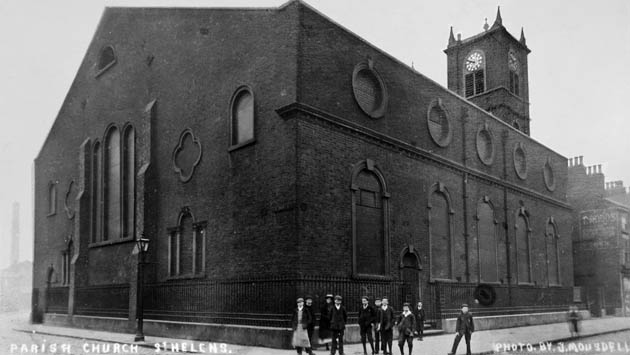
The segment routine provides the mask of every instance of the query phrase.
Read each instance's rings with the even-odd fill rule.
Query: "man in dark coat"
[[[378,354],[380,349],[380,345],[381,333],[379,329],[382,310],[381,304],[381,300],[382,299],[379,298],[375,299],[375,311],[376,309],[375,319],[373,320],[374,324],[374,330],[375,350],[375,354]]]
[[[454,355],[456,352],[460,341],[462,337],[466,337],[465,338],[467,349],[467,355],[471,355],[471,345],[470,347],[471,336],[474,331],[474,324],[472,315],[469,311],[467,303],[462,305],[461,313],[457,316],[456,329],[457,334],[454,341],[451,352],[450,351],[449,355]]]
[[[314,310],[312,306],[313,304],[313,300],[312,296],[309,295],[305,297],[305,306],[304,304],[305,309],[309,312],[311,317],[311,321],[308,326],[307,331],[310,343],[312,348],[314,347],[313,340],[313,336],[315,325],[316,319],[316,315]],[[312,354],[312,351],[308,353]]]
[[[330,316],[330,327],[332,334],[332,338],[331,355],[334,355],[338,347],[339,349],[339,354],[344,355],[343,346],[343,340],[345,327],[347,320],[347,313],[345,309],[342,305],[342,298],[340,295],[336,295],[334,299],[334,305],[331,309]]]
[[[392,354],[393,331],[394,321],[394,313],[392,308],[388,304],[388,298],[383,296],[382,302],[381,313],[378,328],[381,332],[382,348],[384,355]]]
[[[310,310],[309,312],[304,305],[304,298],[297,298],[297,308],[294,309],[291,322],[294,333],[294,342],[296,341],[296,337],[295,332],[306,331],[310,325],[313,321]],[[302,354],[303,348],[309,354],[313,354],[311,349],[310,340],[309,338],[309,346],[295,345],[298,354]],[[298,314],[301,313],[301,316]]]
[[[372,324],[374,321],[376,313],[373,307],[369,304],[369,300],[367,296],[362,296],[361,300],[362,304],[359,313],[358,318],[358,322],[360,329],[360,333],[362,345],[363,345],[364,355],[367,355],[366,342],[366,337],[369,342],[372,354],[374,354],[374,346],[372,334]]]
[[[418,340],[422,341],[423,337],[424,323],[426,319],[426,315],[422,302],[418,302],[417,304],[417,308],[414,313],[414,314],[416,318],[416,333],[418,336]]]
[[[331,336],[330,331],[330,313],[333,306],[333,295],[328,293],[325,297],[325,301],[324,305],[320,309],[319,337],[322,342],[326,341],[326,350],[329,350],[328,340]]]
[[[411,355],[413,346],[412,339],[413,341],[413,334],[416,330],[416,322],[415,315],[411,311],[411,305],[408,303],[404,303],[403,307],[403,311],[400,317],[398,322],[399,340],[399,348],[402,355],[404,355],[404,345],[407,341],[409,351],[409,355]]]

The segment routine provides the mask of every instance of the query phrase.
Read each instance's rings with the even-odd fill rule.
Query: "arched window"
[[[135,133],[132,126],[126,126],[124,133],[124,145],[123,152],[124,174],[123,178],[124,220],[123,218],[124,226],[124,237],[134,237],[135,223],[135,151]]]
[[[56,183],[52,182],[49,182],[48,187],[48,215],[52,215],[56,214],[57,196],[57,188]]]
[[[97,62],[97,71],[96,76],[100,75],[116,63],[116,58],[114,50],[111,46],[106,46],[100,51],[99,56]]]
[[[464,64],[464,81],[465,97],[468,97],[480,94],[485,92],[485,55],[479,50],[474,50],[467,55]]]
[[[206,222],[195,223],[194,217],[188,208],[184,207],[180,213],[177,227],[171,228],[169,234],[168,253],[169,257],[168,266],[168,273],[170,277],[189,276],[202,275],[205,271],[205,259],[206,255],[205,251],[206,241],[205,236]]]
[[[496,226],[493,206],[486,197],[479,204],[477,214],[478,250],[479,272],[479,278],[480,282],[498,282],[498,277],[497,252]]]
[[[429,213],[430,251],[431,278],[438,279],[452,279],[452,252],[451,229],[451,216],[450,199],[448,193],[441,183],[435,185],[436,187],[430,196]]]
[[[387,202],[388,195],[383,177],[372,161],[367,160],[355,166],[352,183],[353,194],[352,198],[353,236],[353,270],[355,275],[387,275],[389,255],[388,251]]]
[[[102,151],[100,142],[96,141],[94,144],[92,154],[92,219],[91,217],[92,225],[92,242],[96,242],[102,240],[103,225],[102,224],[103,203],[102,196]]]
[[[120,134],[118,129],[114,127],[107,132],[105,140],[104,175],[104,195],[105,199],[104,214],[104,222],[105,230],[103,240],[110,240],[117,239],[122,236],[121,229],[121,163]]]
[[[254,98],[252,93],[247,87],[242,87],[236,91],[233,97],[231,105],[231,118],[232,122],[231,127],[231,143],[233,146],[247,143],[254,140]]]
[[[515,235],[516,243],[515,247],[517,266],[517,279],[519,283],[531,283],[531,259],[529,233],[530,235],[529,225],[525,211],[521,208],[516,218],[515,231]]]
[[[548,277],[549,285],[560,285],[559,268],[559,258],[558,241],[559,237],[558,235],[557,228],[553,219],[550,219],[547,225],[546,234],[546,249],[547,255]]]
[[[520,94],[520,81],[519,83],[520,64],[514,51],[509,51],[508,58],[508,64],[510,73],[509,84],[509,90],[518,97]]]

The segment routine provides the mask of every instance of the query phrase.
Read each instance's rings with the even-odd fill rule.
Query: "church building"
[[[35,233],[33,313],[42,315],[45,322],[133,331],[137,314],[138,268],[143,267],[142,305],[147,335],[178,335],[200,339],[282,347],[288,345],[290,312],[298,296],[313,295],[317,309],[327,293],[341,294],[354,323],[361,296],[387,297],[396,311],[405,302],[423,301],[432,326],[445,329],[464,301],[479,317],[562,311],[574,301],[570,205],[566,201],[567,159],[530,137],[528,47],[522,30],[518,40],[503,26],[500,14],[478,34],[464,39],[451,33],[446,47],[448,86],[444,87],[371,44],[299,0],[275,8],[107,8],[56,119],[34,165]],[[134,247],[136,238],[150,240],[144,264]]]

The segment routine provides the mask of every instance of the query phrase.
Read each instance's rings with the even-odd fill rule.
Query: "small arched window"
[[[559,257],[558,242],[559,236],[557,231],[557,227],[552,219],[550,219],[547,225],[546,234],[546,250],[547,254],[548,276],[548,280],[550,285],[560,285],[559,268]]]
[[[239,146],[253,141],[255,137],[254,116],[254,98],[250,89],[246,87],[241,87],[236,92],[233,97],[231,105],[231,146]]]
[[[120,131],[115,127],[112,127],[108,131],[105,138],[104,177],[104,196],[105,200],[104,213],[104,223],[105,231],[103,237],[104,240],[111,240],[121,238],[122,234],[121,227],[121,163]]]
[[[524,210],[521,208],[516,218],[515,233],[516,244],[515,246],[517,266],[517,277],[518,283],[531,283],[531,256],[530,233],[528,220]]]
[[[192,276],[202,275],[205,271],[206,222],[196,223],[194,217],[188,207],[184,207],[180,213],[178,222],[178,226],[170,229],[168,248],[169,254],[168,271],[169,277]]]
[[[97,61],[97,72],[96,76],[100,75],[116,63],[116,58],[114,50],[112,46],[105,46],[100,52]]]
[[[49,182],[48,187],[48,215],[52,215],[56,214],[57,204],[57,187],[55,182]]]
[[[430,251],[430,269],[431,278],[438,279],[452,279],[452,263],[451,214],[450,199],[448,193],[442,184],[435,184],[436,187],[430,196],[429,213]]]
[[[498,276],[497,251],[496,228],[494,210],[488,199],[484,198],[478,205],[477,217],[478,247],[479,271],[479,278],[481,282],[498,282]]]

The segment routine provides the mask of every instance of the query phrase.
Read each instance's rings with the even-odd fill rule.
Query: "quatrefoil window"
[[[181,133],[178,143],[173,152],[173,165],[175,172],[179,175],[181,182],[188,182],[192,177],[196,168],[200,161],[202,156],[202,147],[198,138],[194,136],[192,131],[189,127]]]

